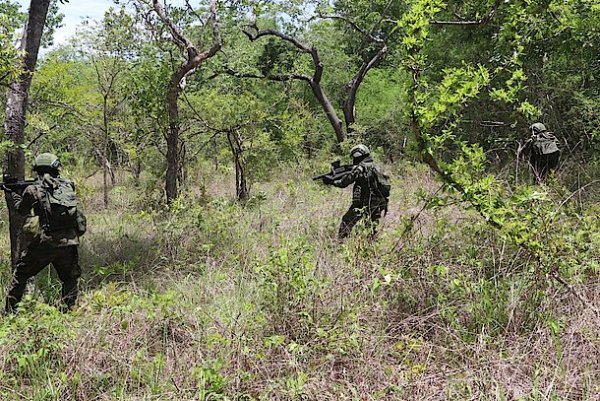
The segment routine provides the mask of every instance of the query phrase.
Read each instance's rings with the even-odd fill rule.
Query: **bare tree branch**
[[[364,62],[351,80],[346,86],[347,96],[343,104],[343,108],[346,124],[346,128],[349,132],[352,128],[351,127],[356,121],[355,108],[356,100],[356,96],[359,88],[369,71],[383,59],[388,52],[389,48],[385,45],[369,60]]]
[[[270,29],[259,29],[255,22],[248,26],[254,31],[252,32],[244,29],[243,32],[252,42],[262,37],[269,36],[277,37],[291,44],[301,51],[311,55],[315,69],[312,80],[315,83],[319,84],[322,78],[323,68],[323,64],[318,53],[318,50],[314,47],[310,47],[302,43],[295,38],[281,32]],[[299,79],[306,80],[304,76],[297,75],[295,79]]]
[[[303,44],[296,39],[292,37],[281,32],[270,29],[259,29],[255,21],[247,27],[251,28],[254,32],[249,31],[245,29],[241,30],[252,42],[262,37],[267,36],[274,36],[279,38],[290,43],[302,51],[310,54],[314,49],[307,46]]]
[[[312,79],[308,76],[300,74],[290,74],[286,75],[282,74],[278,75],[264,75],[248,73],[241,73],[234,70],[226,66],[223,71],[227,74],[234,77],[238,78],[259,79],[264,79],[279,82],[287,82],[293,80],[300,80],[305,81],[310,83]]]
[[[152,6],[156,13],[159,17],[163,24],[168,27],[171,33],[172,38],[174,42],[178,47],[183,48],[190,49],[194,47],[192,43],[186,38],[180,30],[169,17],[166,12],[164,5],[158,0],[152,0]]]
[[[58,125],[59,124],[54,124],[48,131],[44,130],[40,131],[38,135],[32,140],[31,140],[27,146],[28,150],[33,145],[44,135],[49,131],[51,131],[55,129]]]

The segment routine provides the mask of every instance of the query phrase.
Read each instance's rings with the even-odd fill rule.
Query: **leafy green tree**
[[[228,69],[229,74],[242,78],[256,78],[282,82],[295,80],[307,83],[334,131],[338,142],[343,142],[347,134],[353,130],[356,122],[356,104],[358,91],[368,73],[380,64],[389,52],[388,42],[393,34],[393,27],[380,15],[370,20],[364,20],[365,15],[376,14],[377,4],[361,3],[360,12],[349,6],[350,2],[337,2],[333,8],[326,2],[307,2],[284,6],[276,4],[264,11],[261,2],[254,3],[250,8],[244,8],[244,13],[254,15],[254,20],[246,24],[243,31],[252,42],[268,37],[256,66],[260,73]],[[268,28],[259,27],[259,19],[264,18],[276,19],[281,13],[285,13],[284,19],[293,23],[275,24]],[[336,43],[342,33],[350,37],[353,45],[347,47],[345,54],[336,50],[341,46]],[[328,91],[326,86],[338,77],[332,77],[334,71],[347,75],[342,79],[337,79],[333,89]],[[340,100],[344,121],[339,116],[331,92]],[[303,18],[300,9],[315,9],[314,15]],[[325,80],[326,64],[330,76]]]
[[[392,17],[401,13],[404,7],[403,2],[375,1],[351,1],[343,0],[332,3],[324,1],[317,2],[315,19],[336,22],[336,31],[344,36],[339,41],[354,73],[343,85],[343,91],[340,96],[346,131],[351,134],[357,121],[356,110],[357,94],[363,82],[372,69],[380,66],[385,60],[389,53],[395,51],[396,45],[394,25],[389,22]]]
[[[250,84],[242,81],[223,78],[212,81],[185,97],[195,129],[189,137],[188,143],[193,144],[191,135],[202,134],[203,141],[190,148],[191,152],[199,153],[214,141],[224,144],[232,160],[236,177],[236,198],[243,202],[249,199],[251,185],[260,178],[264,178],[269,169],[278,161],[298,155],[301,149],[302,136],[298,134],[298,120],[285,110],[278,110],[278,106],[286,101],[285,93],[273,93],[269,91],[262,91],[262,82],[255,81]]]
[[[7,0],[0,1],[0,85],[5,86],[18,76],[18,53],[17,49],[13,44],[15,30],[23,16],[19,11],[18,4],[12,2]]]
[[[121,147],[127,153],[135,179],[138,181],[144,165],[155,167],[156,163],[146,159],[145,154],[157,154],[161,157],[159,170],[164,171],[164,162],[167,158],[164,142],[165,135],[168,131],[168,106],[165,101],[165,78],[172,74],[172,66],[169,59],[165,59],[163,51],[152,42],[143,42],[136,58],[132,63],[130,73],[125,76],[124,89],[130,93],[127,103],[129,110],[129,125],[121,142]]]
[[[131,59],[136,56],[137,33],[133,18],[125,12],[124,7],[117,11],[111,8],[106,12],[102,21],[98,26],[92,26],[81,35],[83,39],[80,52],[82,60],[92,65],[95,70],[97,89],[102,99],[101,125],[100,123],[101,139],[96,146],[96,151],[100,156],[103,173],[104,206],[108,208],[108,177],[110,173],[114,186],[114,174],[111,167],[113,154],[118,153],[117,144],[117,127],[114,120],[119,111],[123,110],[123,105],[129,93],[123,90],[123,76],[128,73]]]
[[[203,41],[202,30],[197,41],[193,41],[181,28],[173,17],[174,12],[169,10],[158,0],[149,1],[141,0],[136,0],[139,5],[153,12],[158,18],[158,23],[168,30],[172,42],[179,50],[183,59],[177,66],[171,75],[166,88],[165,100],[168,105],[169,128],[166,134],[167,152],[166,151],[167,167],[165,189],[167,202],[171,203],[178,195],[178,181],[180,177],[180,129],[179,100],[186,77],[194,73],[197,68],[207,60],[215,56],[222,45],[221,35],[217,21],[217,0],[210,0],[207,22],[212,31],[212,45],[206,50],[202,50]],[[187,9],[187,15],[198,16],[195,10]]]
[[[511,50],[510,54],[502,55],[508,62],[501,67],[491,71],[483,65],[463,62],[456,66],[449,65],[439,74],[426,74],[430,61],[428,49],[437,46],[435,40],[444,37],[431,35],[434,25],[459,25],[445,21],[441,24],[438,17],[447,5],[437,0],[412,0],[407,2],[409,8],[398,22],[398,28],[402,33],[402,41],[405,59],[403,67],[411,77],[409,120],[417,145],[418,156],[436,173],[448,195],[464,203],[482,216],[488,224],[498,230],[502,236],[521,248],[537,262],[536,271],[539,277],[550,277],[572,291],[553,262],[558,254],[554,240],[560,243],[562,239],[552,239],[547,233],[548,220],[539,217],[548,214],[555,220],[557,211],[547,203],[537,201],[547,197],[543,189],[518,188],[511,194],[507,190],[508,185],[487,171],[487,157],[479,143],[470,143],[456,134],[458,128],[470,103],[475,103],[486,90],[490,99],[497,103],[507,105],[525,119],[539,116],[539,110],[527,98],[525,65],[531,41],[521,35],[522,30],[535,31],[538,27],[526,23],[532,18],[545,17],[547,10],[541,3],[527,2],[507,9],[508,17],[502,21],[502,31],[505,48]],[[435,201],[444,205],[449,199],[436,197]],[[497,78],[496,85],[491,85],[493,76]],[[581,300],[586,301],[577,294],[573,293]],[[473,25],[481,25],[478,20]],[[536,281],[533,285],[543,284]]]

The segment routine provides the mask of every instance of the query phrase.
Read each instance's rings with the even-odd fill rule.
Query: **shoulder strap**
[[[42,184],[38,184],[35,191],[36,195],[35,194],[36,199],[39,204],[42,211],[42,216],[40,216],[40,222],[42,228],[48,228],[50,220],[49,211],[51,207],[50,204],[49,195],[47,190]]]

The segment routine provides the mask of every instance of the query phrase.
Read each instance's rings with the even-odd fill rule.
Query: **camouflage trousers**
[[[343,239],[347,238],[356,224],[363,219],[369,219],[370,226],[372,231],[372,236],[374,237],[376,233],[376,229],[380,219],[385,211],[387,211],[387,202],[383,203],[378,203],[370,206],[360,207],[351,206],[342,218],[338,233],[338,238]]]
[[[52,264],[58,275],[62,283],[62,302],[69,308],[75,305],[78,293],[78,280],[81,274],[81,271],[78,260],[78,246],[73,246],[61,247],[57,248],[46,245],[33,245],[23,252],[18,260],[13,275],[13,279],[12,286],[8,294],[6,302],[6,312],[13,312],[23,296],[28,279],[35,276],[48,265]]]
[[[534,184],[539,184],[544,182],[548,175],[555,171],[558,168],[560,159],[560,153],[559,151],[548,154],[540,155],[532,154],[530,158],[530,163],[533,171],[534,177]]]

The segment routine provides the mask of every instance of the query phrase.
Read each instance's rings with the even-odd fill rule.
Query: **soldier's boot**
[[[20,274],[16,273],[13,279],[13,283],[12,287],[8,293],[6,301],[5,309],[6,313],[12,313],[16,312],[17,306],[21,300],[24,294],[26,288],[28,277]]]
[[[370,213],[369,218],[370,216],[370,225],[371,231],[370,240],[376,240],[378,232],[377,228],[382,217],[384,213],[387,213],[387,205],[382,206],[378,206],[373,209]]]
[[[61,311],[67,312],[68,311],[74,310],[76,303],[78,295],[78,279],[68,279],[62,283]]]

